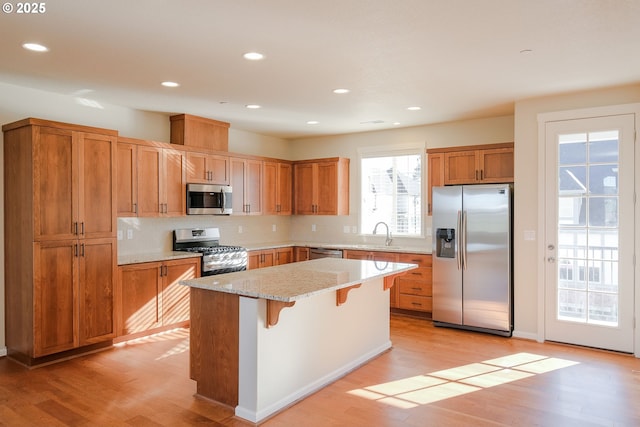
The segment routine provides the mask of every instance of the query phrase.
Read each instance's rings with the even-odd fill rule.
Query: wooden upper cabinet
[[[471,150],[446,152],[444,154],[444,180],[445,185],[467,184],[480,183],[496,183],[513,182],[514,168],[513,143],[507,147],[485,146]]]
[[[233,189],[232,202],[233,215],[243,214],[254,215],[258,215],[262,214],[262,199],[263,189],[262,185],[263,171],[263,161],[241,158],[232,157],[230,162],[231,176],[231,185]]]
[[[514,181],[514,149],[513,143],[505,143],[501,144],[495,144],[434,149],[427,150],[428,158],[428,214],[432,213],[432,188],[436,186],[490,183],[508,183]]]
[[[187,152],[187,183],[207,183],[223,185],[229,185],[230,181],[229,166],[230,159],[227,156],[215,155],[197,152]]]
[[[349,215],[349,159],[343,158],[332,158],[330,159],[319,159],[296,162],[294,166],[294,209],[296,214],[329,215]]]
[[[117,157],[117,217],[140,216],[138,217],[181,216],[186,214],[186,195],[187,153],[181,150],[174,149],[168,144],[121,137],[118,142]]]
[[[162,195],[164,202],[163,216],[182,216],[186,214],[186,155],[183,151],[168,149],[163,149],[163,164]]]
[[[95,134],[42,126],[32,127],[34,148],[33,167],[33,214],[35,239],[40,240],[57,239],[115,237],[116,231],[115,210],[116,206],[114,173],[115,169],[116,136]]]
[[[229,123],[219,121],[195,116],[186,114],[175,115],[170,117],[171,127],[171,143],[176,144],[213,150],[222,151],[228,151],[228,135]]]
[[[428,201],[428,215],[431,215],[432,211],[432,193],[431,189],[435,186],[444,186],[444,153],[430,153],[427,160],[428,162],[428,188],[429,190],[427,195]]]
[[[292,211],[292,166],[290,163],[265,161],[263,167],[263,177],[262,181],[263,189],[263,213],[269,215],[291,215]]]
[[[137,178],[137,145],[129,143],[118,142],[117,147],[117,217],[134,217],[138,215]]]

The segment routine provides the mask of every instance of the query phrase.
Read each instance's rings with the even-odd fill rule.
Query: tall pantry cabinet
[[[9,356],[27,365],[35,365],[56,357],[99,347],[109,343],[114,336],[113,292],[117,266],[115,178],[117,131],[80,126],[35,119],[26,119],[3,126],[4,135],[6,344]]]

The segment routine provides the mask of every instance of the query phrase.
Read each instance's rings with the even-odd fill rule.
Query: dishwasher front
[[[309,259],[311,260],[321,258],[343,258],[343,251],[341,250],[321,248],[309,248]]]

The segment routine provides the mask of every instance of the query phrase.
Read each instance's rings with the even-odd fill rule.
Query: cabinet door
[[[79,202],[80,236],[86,238],[108,238],[116,236],[116,183],[114,175],[116,168],[116,149],[117,141],[115,137],[96,134],[81,133],[77,135],[79,142],[80,159],[79,170]]]
[[[245,200],[245,162],[243,159],[233,158],[230,161],[230,166],[231,174],[230,178],[233,191],[232,198],[232,207],[234,215],[242,214],[246,211]]]
[[[316,214],[325,215],[336,215],[338,212],[338,194],[341,190],[338,186],[338,165],[334,162],[322,162],[317,165],[316,181],[315,185],[317,189],[316,198]]]
[[[263,250],[262,253],[260,263],[260,268],[273,266],[276,265],[275,256],[275,251],[273,250]]]
[[[291,215],[292,211],[292,165],[285,163],[278,163],[278,179],[277,186],[278,190],[277,195],[278,213],[281,215]]]
[[[33,168],[34,180],[33,195],[34,199],[33,214],[35,240],[71,239],[76,237],[78,229],[78,191],[74,191],[78,174],[77,143],[71,131],[42,127],[34,127],[34,151]]]
[[[207,155],[203,153],[189,152],[187,155],[187,182],[192,183],[209,183],[209,171],[207,165]]]
[[[314,176],[315,176],[313,163],[303,163],[294,165],[294,212],[297,214],[314,214],[315,210],[315,201]]]
[[[78,346],[78,288],[77,267],[79,250],[77,240],[38,242],[34,243],[34,300],[33,304],[34,314],[34,343],[33,358],[72,349]]]
[[[490,149],[479,151],[479,157],[480,169],[482,174],[481,178],[484,183],[498,183],[513,182],[514,178],[514,153],[513,148],[500,148],[498,149]]]
[[[263,210],[265,215],[274,215],[278,214],[278,163],[272,162],[264,162],[263,169],[263,178],[262,182],[263,188]]]
[[[245,204],[249,206],[246,213],[253,215],[258,215],[262,214],[262,173],[263,161],[246,160],[246,171],[245,186]]]
[[[209,175],[211,183],[215,184],[224,185],[230,185],[229,162],[229,157],[216,155],[212,155],[207,157],[207,170],[209,171]]]
[[[184,260],[166,261],[164,264],[162,294],[162,324],[166,326],[182,322],[189,320],[190,312],[189,300],[190,296],[190,288],[179,284],[179,281],[193,279],[200,276],[200,261],[198,257],[192,259]]]
[[[453,185],[474,183],[479,177],[479,170],[476,161],[476,151],[460,151],[458,152],[448,152],[444,154],[444,175],[445,185]]]
[[[145,146],[139,146],[137,154],[138,158],[137,176],[138,180],[138,216],[142,217],[159,216],[161,211],[161,191],[162,187],[161,180],[163,158],[162,149]]]
[[[298,262],[305,261],[309,260],[309,248],[305,247],[296,247],[295,250],[295,261]]]
[[[117,143],[117,217],[137,217],[137,145],[125,143]]]
[[[160,300],[162,263],[144,263],[125,266],[119,268],[119,295],[118,299],[119,313],[117,335],[120,336],[144,331],[161,326],[161,307]]]
[[[177,150],[165,149],[163,151],[162,185],[163,202],[162,212],[163,216],[182,216],[186,215],[186,153]]]
[[[428,191],[427,195],[428,199],[428,215],[432,215],[432,188],[438,186],[445,186],[444,171],[444,155],[441,153],[430,153],[428,156]]]
[[[114,303],[114,286],[117,272],[116,263],[116,240],[112,238],[105,239],[90,239],[80,240],[79,259],[79,333],[80,345],[84,345],[102,341],[113,338],[115,334]]]
[[[263,253],[260,251],[248,251],[247,269],[250,270],[260,268],[261,253]]]
[[[274,250],[275,256],[274,265],[280,265],[289,263],[293,262],[293,248],[289,247],[287,248],[279,248]]]

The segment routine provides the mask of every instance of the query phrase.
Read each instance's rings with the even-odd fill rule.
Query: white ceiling
[[[466,119],[513,114],[514,101],[532,97],[640,82],[640,0],[132,0],[49,0],[44,14],[0,14],[0,81],[74,96],[99,103],[106,103],[165,113],[188,113],[230,122],[231,127],[283,138],[358,132]],[[49,53],[36,53],[23,50],[22,43],[35,41],[50,47]],[[265,60],[249,63],[241,56],[248,51],[263,52]],[[159,86],[163,80],[178,81],[182,86],[172,89]],[[337,88],[350,88],[350,93],[340,96],[331,92]],[[247,110],[246,104],[261,104],[259,110]],[[421,111],[407,111],[409,106],[421,106]],[[308,120],[320,121],[318,125],[307,125]]]

